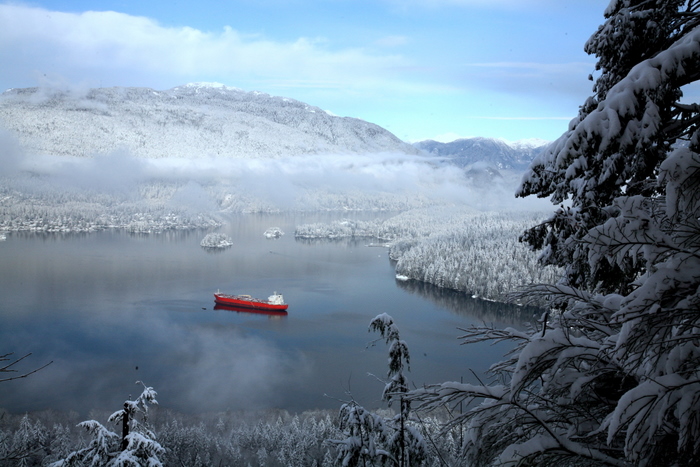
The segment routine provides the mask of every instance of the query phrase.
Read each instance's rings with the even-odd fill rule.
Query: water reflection
[[[230,246],[222,247],[207,247],[201,246],[201,249],[208,254],[213,255],[218,255],[222,254],[226,252],[226,250],[230,248]]]
[[[256,315],[263,315],[268,316],[272,319],[286,317],[289,313],[286,311],[262,310],[242,307],[223,305],[219,304],[215,304],[213,308],[215,310],[222,310],[234,312],[239,313],[246,313]]]
[[[396,279],[396,284],[400,289],[427,299],[436,305],[458,315],[487,324],[493,324],[510,326],[518,328],[523,328],[529,323],[537,321],[544,310],[535,307],[527,306],[520,306],[489,301],[471,297],[462,292],[438,287],[428,283],[412,280],[404,281]]]
[[[206,233],[198,230],[186,229],[177,229],[165,230],[156,234],[143,232],[119,231],[115,231],[110,229],[100,230],[101,231],[85,232],[40,231],[11,231],[6,233],[8,240],[12,238],[19,239],[25,239],[48,241],[76,240],[87,239],[99,235],[105,236],[106,235],[124,236],[145,241],[152,241],[156,239],[159,241],[180,241],[192,237],[199,237],[203,238]]]
[[[366,245],[372,242],[371,238],[342,237],[334,238],[326,238],[328,237],[317,238],[295,237],[295,241],[298,243],[311,246],[316,245],[332,245],[338,247],[348,248],[362,246]]]

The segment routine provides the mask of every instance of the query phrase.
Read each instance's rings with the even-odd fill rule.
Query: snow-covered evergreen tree
[[[399,412],[387,422],[393,432],[387,439],[388,450],[393,458],[393,465],[400,467],[419,466],[425,458],[427,450],[422,436],[410,420],[411,404],[405,395],[409,392],[408,383],[404,374],[404,369],[409,370],[410,354],[406,342],[401,339],[398,328],[390,315],[383,313],[371,320],[369,330],[378,332],[389,346],[388,373],[389,380],[385,386],[382,398],[391,405],[396,399],[400,402]]]
[[[124,403],[124,408],[114,413],[109,417],[109,421],[122,426],[122,437],[111,431],[95,420],[81,422],[78,426],[85,428],[92,437],[90,444],[85,448],[70,453],[66,458],[51,464],[52,467],[85,466],[102,466],[119,467],[136,466],[159,467],[163,465],[159,459],[165,452],[164,448],[155,440],[156,436],[145,422],[140,423],[137,418],[137,414],[145,415],[148,411],[148,404],[157,404],[155,397],[157,393],[153,389],[144,385],[144,389],[141,395],[134,401],[128,400]]]
[[[588,262],[589,241],[583,241],[592,228],[603,225],[609,218],[620,217],[619,199],[637,196],[658,200],[664,193],[666,184],[658,179],[661,162],[676,148],[690,144],[697,126],[698,105],[683,102],[683,89],[698,79],[697,1],[647,1],[617,0],[611,2],[605,13],[607,20],[586,44],[586,51],[597,56],[600,75],[594,86],[594,94],[581,106],[578,117],[571,122],[570,129],[535,160],[523,180],[517,196],[550,196],[554,205],[570,201],[569,206],[562,207],[547,221],[529,230],[523,239],[541,251],[543,264],[554,264],[567,268],[567,285],[603,291],[629,292],[632,281],[646,266],[629,254],[626,261],[616,261],[604,256]]]
[[[700,153],[700,106],[683,98],[700,78],[700,2],[696,0],[612,0],[605,12],[606,21],[586,44],[586,50],[598,58],[594,95],[585,102],[569,130],[536,159],[525,176],[517,195],[549,197],[559,208],[550,219],[526,232],[522,239],[541,252],[541,262],[565,268],[560,284],[534,287],[524,293],[525,298],[549,297],[551,309],[539,328],[526,332],[477,327],[466,330],[466,342],[509,340],[516,346],[507,359],[491,368],[500,383],[492,385],[448,383],[415,391],[412,396],[428,406],[479,400],[483,402],[447,426],[465,422],[468,430],[462,455],[475,466],[499,462],[508,464],[625,465],[696,465],[700,449]]]
[[[328,443],[336,448],[336,463],[344,467],[349,466],[383,465],[401,467],[420,466],[427,457],[428,450],[422,434],[411,418],[411,403],[406,396],[410,390],[403,371],[409,369],[410,355],[406,342],[400,339],[398,328],[389,314],[383,313],[374,318],[370,323],[369,330],[378,332],[389,346],[388,371],[389,380],[385,385],[381,398],[391,405],[396,400],[400,402],[399,413],[387,420],[377,413],[369,411],[353,400],[342,405],[339,416],[339,427],[345,437],[344,439],[328,439]]]
[[[386,435],[386,430],[383,418],[359,405],[356,401],[353,400],[342,405],[339,414],[339,427],[345,438],[338,440],[329,438],[328,443],[336,447],[336,463],[344,467],[352,467],[372,465],[381,465],[384,459],[390,457],[389,453],[380,447]]]

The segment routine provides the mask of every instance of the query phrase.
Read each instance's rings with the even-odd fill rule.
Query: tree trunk
[[[129,408],[127,402],[124,405],[124,413],[122,419],[122,433],[121,450],[123,451],[127,449],[128,444],[127,437],[129,433]]]

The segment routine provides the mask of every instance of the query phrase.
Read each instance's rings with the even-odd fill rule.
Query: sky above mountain
[[[249,91],[255,90],[300,100],[338,115],[361,118],[384,127],[406,142],[433,139],[448,141],[461,137],[482,136],[515,140],[529,138],[554,139],[563,133],[592,88],[587,76],[594,71],[595,59],[583,52],[584,43],[602,22],[607,0],[236,0],[221,2],[209,0],[167,2],[134,0],[35,0],[30,3],[0,3],[0,90],[36,86],[58,87],[78,92],[90,87],[140,86],[163,90],[190,82],[217,82]]]

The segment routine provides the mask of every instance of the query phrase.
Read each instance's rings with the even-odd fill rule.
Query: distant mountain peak
[[[448,143],[443,143],[431,140],[421,141],[412,145],[430,155],[442,157],[459,166],[466,167],[476,163],[487,164],[498,169],[506,169],[523,170],[528,167],[530,163],[550,142],[534,139],[511,142],[501,139],[481,137],[472,137],[470,138],[461,138]]]
[[[537,138],[528,138],[514,141],[511,141],[503,139],[505,143],[514,148],[540,148],[546,146],[552,142],[543,139]]]

